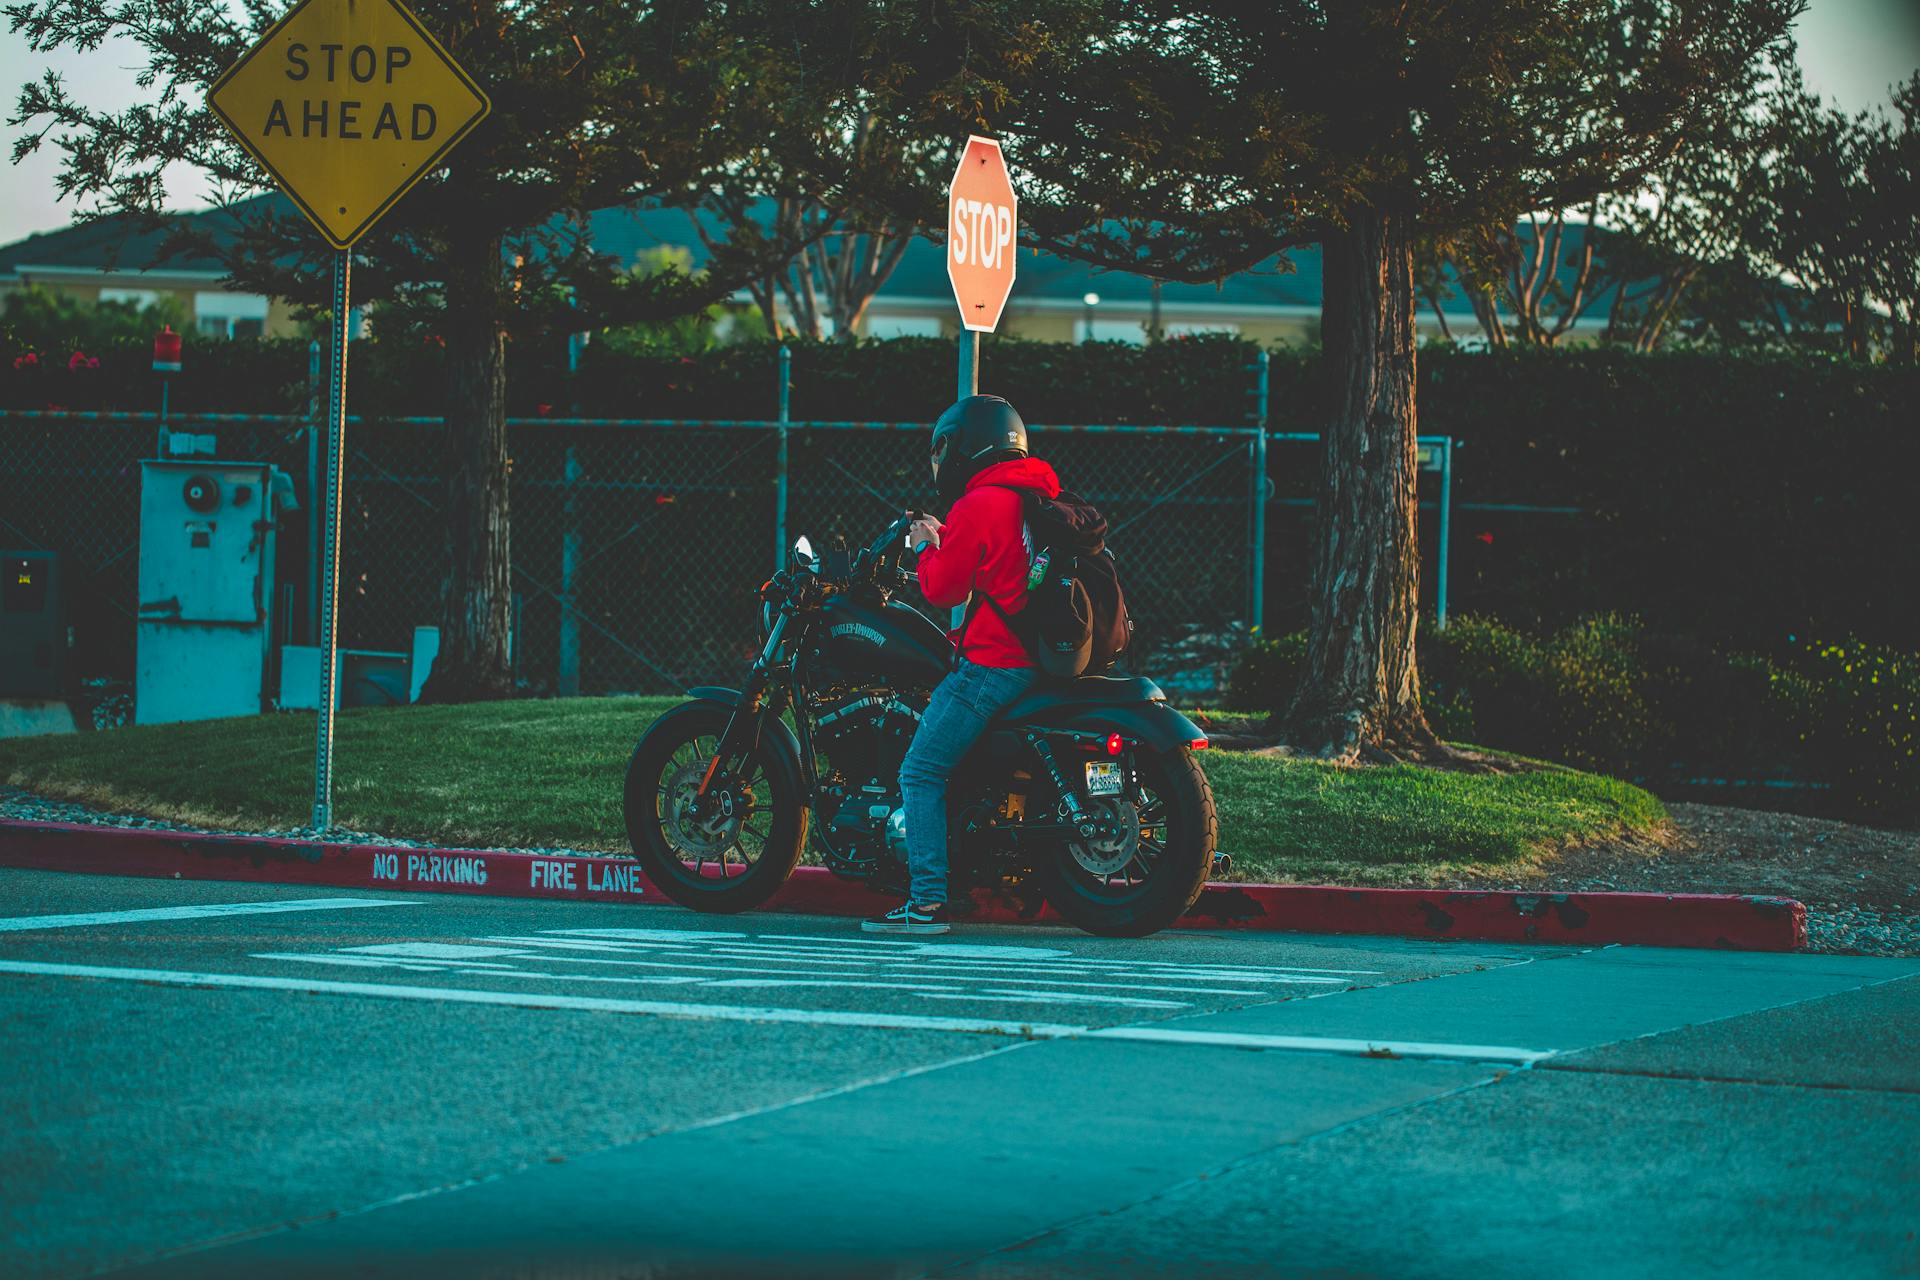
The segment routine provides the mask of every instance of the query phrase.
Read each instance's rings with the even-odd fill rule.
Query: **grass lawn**
[[[1220,807],[1221,848],[1235,857],[1235,879],[1345,883],[1431,883],[1468,868],[1518,870],[1564,847],[1662,827],[1667,813],[1655,797],[1622,781],[1569,770],[1476,776],[1407,766],[1348,769],[1213,750],[1202,756]],[[337,719],[335,821],[353,829],[450,844],[625,850],[618,797],[625,763],[636,738],[674,699],[627,698],[510,702],[467,706],[348,710]],[[304,825],[310,813],[314,717],[298,713],[0,741],[0,780],[51,797],[211,827],[282,828]]]

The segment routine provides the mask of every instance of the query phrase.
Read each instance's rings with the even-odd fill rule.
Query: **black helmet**
[[[968,482],[991,462],[1028,456],[1027,431],[1021,418],[1008,401],[998,396],[974,395],[957,401],[941,415],[934,426],[931,444],[931,467],[940,501],[950,504],[964,493]]]

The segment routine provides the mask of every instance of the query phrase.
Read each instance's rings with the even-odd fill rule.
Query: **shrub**
[[[1728,651],[1698,638],[1649,631],[1638,619],[1600,614],[1541,638],[1489,618],[1459,617],[1445,632],[1426,627],[1419,639],[1423,695],[1430,722],[1444,738],[1631,776],[1674,781],[1698,774],[1775,777],[1787,774],[1830,784],[1847,807],[1898,820],[1920,815],[1920,657],[1855,641],[1804,646],[1790,666],[1750,652]],[[1244,653],[1229,685],[1228,705],[1245,710],[1276,710],[1289,698],[1305,655],[1304,632],[1265,640]]]
[[[1241,653],[1230,675],[1226,696],[1227,705],[1236,710],[1274,712],[1284,709],[1285,701],[1297,684],[1305,656],[1307,634],[1303,631],[1258,639]]]
[[[1849,641],[1805,646],[1800,657],[1812,693],[1813,713],[1806,722],[1804,737],[1812,770],[1833,784],[1846,798],[1870,810],[1905,818],[1920,812],[1920,660],[1914,654]]]

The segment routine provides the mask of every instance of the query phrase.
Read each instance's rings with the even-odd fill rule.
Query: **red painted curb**
[[[1755,896],[1629,893],[1528,893],[1283,885],[1210,884],[1179,928],[1381,935],[1490,941],[1641,945],[1769,951],[1800,950],[1807,942],[1805,907],[1793,899]],[[663,904],[667,900],[629,858],[547,855],[525,852],[396,847],[0,820],[0,867],[182,879],[324,885],[329,887]],[[802,867],[766,909],[833,915],[868,915],[890,900],[817,867]],[[977,891],[969,921],[987,923],[1060,922],[1045,904]]]

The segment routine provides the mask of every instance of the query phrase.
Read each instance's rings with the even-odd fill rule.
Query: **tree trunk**
[[[1424,754],[1439,748],[1422,712],[1415,654],[1418,578],[1415,375],[1416,369],[1411,216],[1366,209],[1353,211],[1348,228],[1328,235],[1323,245],[1323,346],[1326,371],[1332,380],[1331,417],[1325,427],[1311,564],[1309,641],[1300,684],[1279,726],[1281,738],[1303,753],[1343,762]]]
[[[446,286],[446,411],[443,452],[448,573],[443,590],[439,651],[421,701],[460,702],[511,697],[515,691],[511,663],[511,578],[504,312],[500,241],[495,237],[458,247],[451,253]]]

